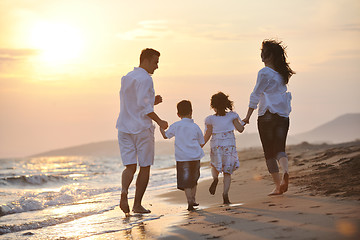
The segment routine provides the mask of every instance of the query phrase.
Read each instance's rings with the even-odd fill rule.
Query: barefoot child
[[[161,128],[160,129],[162,135],[166,140],[175,136],[175,154],[177,174],[177,189],[184,190],[188,204],[187,210],[191,211],[195,210],[194,207],[199,205],[195,201],[197,182],[200,176],[200,160],[204,155],[202,148],[204,144],[204,138],[202,132],[197,124],[195,124],[192,118],[192,110],[191,101],[183,100],[177,104],[178,116],[182,119],[172,124],[167,131]]]
[[[213,95],[211,99],[211,106],[215,112],[215,115],[208,116],[205,120],[205,144],[211,138],[210,142],[211,152],[210,153],[213,181],[209,189],[210,194],[214,195],[215,193],[218,182],[218,177],[219,173],[223,172],[224,179],[223,180],[224,185],[223,188],[223,204],[230,204],[228,194],[231,181],[231,175],[239,166],[239,161],[236,149],[234,130],[235,129],[241,133],[244,129],[244,124],[240,119],[237,113],[232,111],[233,107],[233,102],[229,100],[228,96],[221,92]]]

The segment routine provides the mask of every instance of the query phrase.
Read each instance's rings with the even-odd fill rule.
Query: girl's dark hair
[[[224,94],[223,92],[218,92],[218,93],[213,95],[211,98],[211,107],[215,110],[216,114],[216,115],[223,116],[226,114],[226,110],[229,109],[231,112],[233,108],[233,101],[229,100],[229,96]]]
[[[270,39],[271,40],[264,40],[262,43],[262,51],[264,58],[272,57],[272,62],[276,71],[283,77],[284,83],[284,85],[288,83],[290,78],[295,72],[290,68],[289,64],[286,59],[287,58],[286,47],[287,46],[283,46],[281,41],[278,41]]]

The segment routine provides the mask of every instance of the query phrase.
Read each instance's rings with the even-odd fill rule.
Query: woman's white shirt
[[[291,93],[287,91],[287,86],[284,84],[282,76],[274,70],[268,67],[264,67],[258,72],[257,81],[253,91],[250,96],[250,100],[249,105],[250,108],[257,109],[259,104],[258,115],[263,116],[268,109],[271,113],[277,114],[283,117],[289,117],[291,110]]]

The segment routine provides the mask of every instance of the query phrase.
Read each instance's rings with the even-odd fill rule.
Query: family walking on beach
[[[216,114],[206,117],[204,134],[192,118],[192,106],[190,101],[182,100],[177,105],[177,114],[180,120],[168,126],[168,122],[159,117],[154,110],[154,106],[162,102],[162,97],[155,94],[151,75],[158,67],[160,53],[156,50],[147,48],[142,51],[140,57],[140,65],[121,79],[120,100],[120,111],[116,126],[118,130],[118,139],[122,161],[125,168],[122,172],[120,206],[121,210],[127,215],[131,212],[128,202],[128,190],[139,164],[140,169],[136,181],[135,196],[132,211],[136,213],[150,213],[151,211],[142,207],[142,200],[148,184],[150,175],[150,168],[154,161],[154,129],[153,120],[160,128],[160,132],[165,139],[175,137],[175,153],[177,177],[177,188],[185,191],[189,211],[193,211],[199,205],[196,201],[196,194],[197,182],[200,176],[200,160],[204,155],[203,147],[210,139],[210,148],[211,170],[213,181],[209,188],[210,194],[214,195],[217,187],[219,173],[223,173],[223,204],[230,204],[229,195],[231,180],[231,175],[239,166],[239,162],[234,132],[235,128],[240,133],[244,131],[244,126],[250,122],[250,118],[254,110],[258,108],[258,129],[264,152],[267,168],[273,179],[276,188],[268,195],[280,195],[287,191],[289,179],[288,166],[288,158],[285,151],[286,141],[289,125],[289,116],[291,109],[291,94],[287,90],[286,84],[294,73],[287,63],[285,48],[281,42],[273,40],[263,40],[261,51],[261,58],[265,65],[258,73],[256,84],[250,96],[249,108],[246,116],[242,121],[237,113],[233,111],[233,103],[226,94],[220,91],[211,97],[210,105]],[[278,163],[283,171],[283,175],[280,175]]]

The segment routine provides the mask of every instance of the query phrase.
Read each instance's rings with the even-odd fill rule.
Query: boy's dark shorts
[[[195,187],[200,176],[200,160],[197,160],[193,161],[189,161],[181,162],[177,161],[176,163],[177,175],[177,187],[178,189],[183,190],[186,188],[191,188]]]

